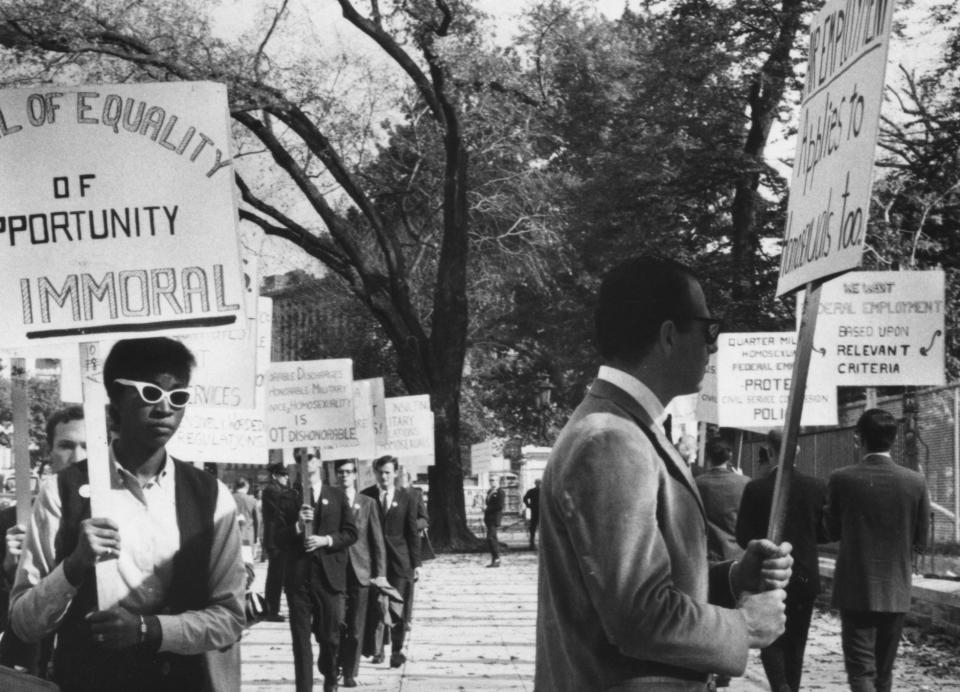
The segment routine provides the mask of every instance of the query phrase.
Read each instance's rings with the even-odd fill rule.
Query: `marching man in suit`
[[[484,513],[484,521],[488,546],[491,554],[491,562],[487,567],[500,567],[500,548],[498,536],[498,530],[501,524],[505,501],[505,494],[502,487],[503,478],[491,478],[491,486],[486,498]]]
[[[343,672],[343,687],[357,687],[356,678],[359,670],[360,650],[364,635],[370,584],[386,579],[386,552],[379,511],[375,500],[367,495],[359,494],[356,488],[357,474],[357,460],[345,459],[336,463],[336,473],[339,485],[345,492],[357,526],[358,540],[348,548],[346,604],[346,612],[340,652],[340,666]]]
[[[405,599],[409,598],[414,582],[419,578],[420,562],[420,542],[417,527],[417,498],[407,489],[396,487],[395,483],[398,467],[397,457],[386,455],[374,460],[374,470],[377,484],[361,491],[376,501],[380,510],[387,557],[387,580]],[[402,651],[407,624],[402,617],[396,619],[390,630],[391,644],[390,666],[396,668],[402,666],[406,659]],[[379,638],[374,662],[381,662],[385,659],[382,651],[383,641]]]
[[[893,666],[906,613],[910,607],[913,551],[924,546],[928,529],[929,501],[924,477],[919,473],[897,465],[890,455],[898,424],[890,413],[879,409],[869,409],[862,414],[855,428],[855,439],[865,454],[860,463],[844,467],[832,473],[828,481],[826,516],[831,539],[841,541],[835,569],[832,604],[840,610],[843,654],[850,689],[858,692],[891,690]]]
[[[792,544],[793,575],[786,589],[786,630],[771,646],[761,649],[760,655],[771,690],[778,692],[795,692],[800,689],[805,649],[815,600],[820,591],[818,543],[826,542],[824,511],[827,484],[822,480],[793,469],[784,524],[784,539]],[[744,548],[752,539],[764,537],[767,533],[777,474],[777,462],[782,442],[782,430],[772,429],[767,436],[769,453],[761,455],[760,477],[749,482],[744,489],[736,524],[736,539]]]
[[[747,664],[748,649],[767,646],[784,630],[784,588],[790,578],[790,546],[762,540],[750,542],[741,560],[709,566],[707,555],[707,521],[700,497],[686,464],[663,433],[664,407],[676,396],[697,392],[718,336],[721,322],[710,315],[700,283],[689,269],[672,260],[640,257],[625,261],[613,269],[602,282],[595,317],[597,341],[604,364],[586,396],[560,434],[547,465],[541,490],[541,544],[539,568],[535,688],[550,692],[672,690],[705,691],[710,672],[741,676]]]
[[[296,687],[297,692],[310,692],[313,688],[311,632],[316,636],[320,650],[317,661],[318,669],[324,677],[324,692],[336,691],[338,678],[336,664],[340,642],[340,626],[344,616],[344,595],[347,585],[347,550],[357,539],[357,529],[353,512],[343,490],[322,483],[321,460],[311,455],[307,463],[310,496],[303,498],[299,513],[286,512],[277,531],[277,542],[286,549],[285,583],[294,656]]]

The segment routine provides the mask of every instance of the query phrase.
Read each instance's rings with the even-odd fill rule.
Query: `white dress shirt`
[[[175,615],[160,614],[164,608],[172,576],[173,557],[179,549],[180,534],[176,514],[175,487],[175,466],[167,455],[158,475],[143,485],[117,462],[111,446],[110,516],[119,525],[120,543],[118,573],[126,592],[119,605],[136,614],[157,614],[162,630],[161,650],[189,656],[227,646],[238,640],[244,621],[244,589],[246,575],[240,555],[240,540],[236,517],[236,505],[228,489],[219,480],[208,582],[210,601],[206,608]],[[55,540],[63,513],[56,476],[43,483],[35,503],[10,599],[10,618],[13,629],[24,641],[38,641],[58,628],[78,590],[65,577],[63,563],[56,563]]]

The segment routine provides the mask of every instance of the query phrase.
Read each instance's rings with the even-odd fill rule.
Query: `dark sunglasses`
[[[711,345],[717,342],[722,326],[722,320],[717,318],[683,316],[676,319],[699,322],[705,324],[704,333],[704,339],[707,345]]]
[[[114,382],[136,388],[137,391],[142,401],[148,404],[156,404],[165,399],[172,409],[181,409],[185,407],[191,398],[191,391],[187,389],[183,389],[165,390],[158,386],[152,383],[131,380],[120,378],[116,378]]]

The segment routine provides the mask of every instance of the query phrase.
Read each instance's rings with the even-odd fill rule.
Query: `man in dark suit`
[[[386,455],[374,460],[374,470],[377,484],[361,491],[376,501],[380,510],[387,555],[387,581],[407,600],[410,596],[412,586],[419,577],[420,563],[420,543],[417,528],[417,499],[409,490],[396,487],[395,483],[398,467],[397,457]],[[390,665],[395,668],[402,666],[406,659],[402,651],[405,636],[406,624],[402,617],[396,618],[390,629],[391,645]],[[382,650],[383,642],[379,638],[373,662],[382,662],[384,658]]]
[[[283,517],[291,512],[296,514],[299,503],[299,497],[295,491],[288,487],[289,478],[287,470],[281,462],[268,465],[269,481],[262,491],[262,503],[261,516],[262,524],[261,543],[262,549],[269,559],[264,591],[265,603],[265,621],[282,622],[283,618],[280,614],[280,599],[284,581],[286,558],[281,547],[276,540],[277,529]]]
[[[700,497],[688,468],[660,427],[668,403],[675,397],[697,391],[719,334],[720,322],[709,314],[702,288],[691,270],[670,259],[642,257],[624,261],[607,274],[601,285],[595,315],[597,340],[603,364],[593,385],[556,440],[542,480],[535,688],[549,692],[686,690],[704,692],[710,672],[740,676],[747,665],[748,649],[765,647],[783,632],[783,590],[790,576],[789,544],[752,541],[739,563],[707,564],[707,523]]]
[[[484,523],[486,530],[486,537],[491,556],[491,562],[487,567],[500,567],[500,548],[498,536],[498,530],[501,524],[505,501],[505,494],[502,487],[503,478],[491,478],[491,486],[486,497],[484,513]]]
[[[542,479],[536,479],[534,487],[529,489],[524,495],[522,499],[523,503],[528,509],[530,513],[529,526],[529,533],[530,549],[536,549],[535,537],[539,522],[539,516],[540,488],[542,483]]]
[[[749,479],[734,470],[730,463],[732,454],[729,443],[721,438],[716,437],[707,441],[705,448],[707,467],[695,480],[702,499],[708,522],[708,557],[711,561],[730,560],[738,559],[743,553],[734,536],[741,497]]]
[[[770,687],[775,692],[796,692],[800,687],[805,649],[815,600],[820,591],[819,558],[817,545],[827,541],[823,512],[826,498],[826,483],[794,468],[784,523],[784,539],[793,546],[793,575],[786,589],[786,630],[775,642],[761,650],[761,658]],[[736,539],[744,548],[751,540],[766,536],[776,480],[782,433],[778,428],[768,432],[766,453],[761,456],[760,477],[749,482],[744,489],[736,525]]]
[[[357,462],[354,458],[337,461],[336,472],[339,486],[344,490],[355,519],[358,535],[357,541],[348,548],[346,611],[340,651],[340,666],[343,672],[343,687],[356,687],[361,645],[364,635],[370,584],[386,580],[386,552],[380,517],[376,501],[370,497],[357,492]]]
[[[299,513],[287,512],[281,519],[276,538],[277,542],[286,548],[285,589],[287,598],[293,647],[297,692],[308,692],[313,689],[311,633],[316,636],[320,650],[317,661],[318,669],[324,677],[324,692],[336,690],[338,677],[336,664],[340,642],[340,627],[344,617],[344,594],[347,584],[347,550],[357,539],[358,533],[353,511],[343,491],[322,483],[320,458],[312,456],[306,461],[310,495],[304,498]]]
[[[860,463],[838,469],[830,475],[827,488],[827,527],[831,538],[841,542],[835,569],[832,604],[840,610],[844,659],[850,689],[857,691],[889,691],[892,686],[892,670],[906,613],[910,608],[913,551],[925,546],[930,506],[924,477],[920,473],[896,465],[890,453],[897,431],[897,422],[890,413],[880,409],[869,409],[862,414],[856,425],[854,438],[865,453]]]

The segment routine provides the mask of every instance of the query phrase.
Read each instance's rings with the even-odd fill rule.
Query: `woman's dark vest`
[[[144,646],[118,651],[109,651],[96,644],[84,619],[85,614],[98,609],[94,571],[91,567],[58,629],[54,661],[55,679],[63,691],[154,690],[172,690],[186,692],[203,689],[206,677],[202,655],[183,656],[166,652],[158,653]],[[208,586],[209,562],[213,543],[214,519],[218,490],[216,481],[211,475],[183,462],[169,458],[175,466],[175,498],[180,547],[173,559],[172,576],[163,610],[151,614],[178,614],[186,611],[203,609],[209,603]],[[88,484],[88,468],[86,461],[68,467],[57,475],[62,515],[55,541],[56,564],[61,563],[76,547],[81,522],[91,516],[89,492],[80,493],[80,488]],[[151,526],[142,526],[139,530],[150,531]]]

